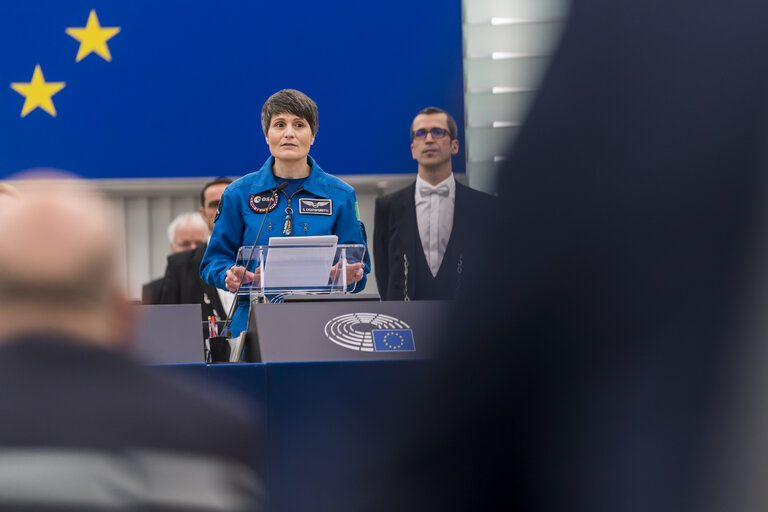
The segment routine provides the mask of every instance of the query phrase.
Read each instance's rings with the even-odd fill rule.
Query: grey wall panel
[[[175,196],[171,198],[171,216],[173,218],[182,213],[190,212],[199,210],[199,196],[195,195],[188,195],[184,196]]]
[[[465,108],[467,174],[470,185],[481,190],[494,192],[500,165],[499,158],[510,152],[517,133],[555,48],[567,14],[568,0],[463,0],[463,13]]]
[[[498,128],[486,127],[471,127],[467,129],[467,149],[470,164],[475,161],[484,162],[493,161],[508,154],[511,149],[515,137],[520,127],[516,126]]]
[[[148,241],[150,253],[150,278],[153,279],[163,275],[166,267],[166,258],[165,254],[169,249],[169,243],[167,235],[167,227],[173,218],[172,207],[172,198],[165,196],[153,197],[149,200],[150,232],[150,236]]]
[[[493,17],[533,19],[548,18],[561,18],[567,7],[567,0],[463,0],[465,20],[470,22],[488,20]]]
[[[133,197],[125,200],[125,226],[127,265],[128,291],[131,297],[140,297],[141,289],[141,283],[149,281],[151,276],[150,263],[151,259],[149,243],[150,221],[149,200],[145,197]]]
[[[128,258],[126,244],[126,235],[125,230],[126,220],[125,199],[118,197],[112,197],[110,200],[115,217],[117,233],[117,239],[119,244],[118,259],[118,267],[119,275],[123,283],[127,284],[128,280]]]
[[[466,88],[468,92],[489,92],[495,87],[504,87],[520,89],[533,89],[538,86],[549,58],[540,57],[524,57],[505,59],[493,59],[489,57],[473,59],[467,59],[464,64],[465,68]]]
[[[488,124],[495,122],[503,122],[520,123],[524,118],[534,94],[532,91],[522,91],[500,94],[478,93],[470,93],[466,94],[467,122],[469,126]]]
[[[465,44],[465,58],[489,57],[494,53],[509,53],[519,55],[547,55],[552,53],[563,22],[557,21],[534,21],[525,23],[495,25],[489,24],[464,24]]]
[[[498,174],[503,164],[502,160],[497,162],[469,162],[468,168],[471,168],[471,174],[468,173],[469,179],[469,186],[475,189],[494,194],[497,190],[497,184]]]

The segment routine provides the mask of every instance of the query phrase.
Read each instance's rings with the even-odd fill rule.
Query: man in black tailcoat
[[[463,185],[454,178],[451,159],[459,150],[456,121],[446,112],[433,106],[420,111],[411,124],[411,149],[413,158],[418,162],[418,173],[416,181],[410,185],[376,200],[374,226],[374,266],[379,295],[384,300],[452,299],[456,297],[463,281],[483,259],[476,249],[481,240],[482,224],[492,222],[491,211],[495,199],[491,196]]]

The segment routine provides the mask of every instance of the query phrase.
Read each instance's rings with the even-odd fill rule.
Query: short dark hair
[[[283,113],[289,113],[306,120],[310,126],[313,136],[315,136],[318,130],[318,111],[316,103],[305,94],[297,90],[291,89],[284,89],[274,94],[264,103],[261,114],[261,119],[263,131],[266,136],[272,119],[276,115]]]
[[[232,179],[225,177],[218,177],[212,181],[205,184],[201,191],[200,198],[201,206],[205,208],[205,191],[211,186],[223,183],[228,184],[232,183]]]
[[[414,118],[419,115],[426,114],[445,114],[447,118],[447,121],[450,139],[453,140],[457,139],[458,133],[457,124],[454,118],[447,112],[439,108],[435,107],[428,107],[421,110]],[[414,137],[413,125],[413,121],[412,121],[410,131],[410,135],[412,141]]]

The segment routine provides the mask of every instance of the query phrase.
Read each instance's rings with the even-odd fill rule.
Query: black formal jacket
[[[200,276],[200,265],[208,244],[203,244],[194,249],[169,255],[167,261],[167,266],[159,302],[161,304],[190,304],[199,303],[202,307],[202,319],[206,320],[210,315],[215,316],[217,322],[226,322],[227,312],[221,302],[216,288],[203,280]]]
[[[162,277],[151,281],[147,283],[142,286],[142,304],[147,305],[158,304],[162,290],[163,279]]]
[[[417,284],[417,276],[413,270],[418,267],[424,269],[427,265],[418,231],[414,196],[416,182],[406,187],[376,199],[375,207],[374,232],[374,266],[378,289],[382,300],[405,300],[406,284],[405,259],[409,263],[407,279],[407,297],[412,300],[422,299]],[[456,181],[456,191],[453,227],[444,258],[438,273],[438,278],[444,272],[459,272],[464,276],[457,279],[465,280],[472,261],[477,262],[481,257],[479,247],[485,242],[484,236],[492,219],[496,200],[494,196],[475,190]],[[454,298],[452,294],[441,298],[449,299]]]

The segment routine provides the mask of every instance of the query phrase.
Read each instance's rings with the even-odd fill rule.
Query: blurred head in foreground
[[[0,210],[0,342],[21,333],[36,332],[43,333],[54,332],[89,343],[107,346],[121,346],[126,338],[126,304],[123,291],[118,283],[116,259],[117,253],[116,230],[111,210],[103,198],[87,188],[83,182],[58,176],[45,179],[38,178],[19,184],[21,192],[14,201],[4,201]]]
[[[257,471],[258,422],[248,405],[228,391],[188,378],[167,375],[120,353],[132,333],[127,328],[134,324],[117,275],[118,230],[107,202],[82,182],[60,176],[36,176],[19,181],[20,199],[0,206],[0,418],[0,510],[259,510],[263,489]]]

